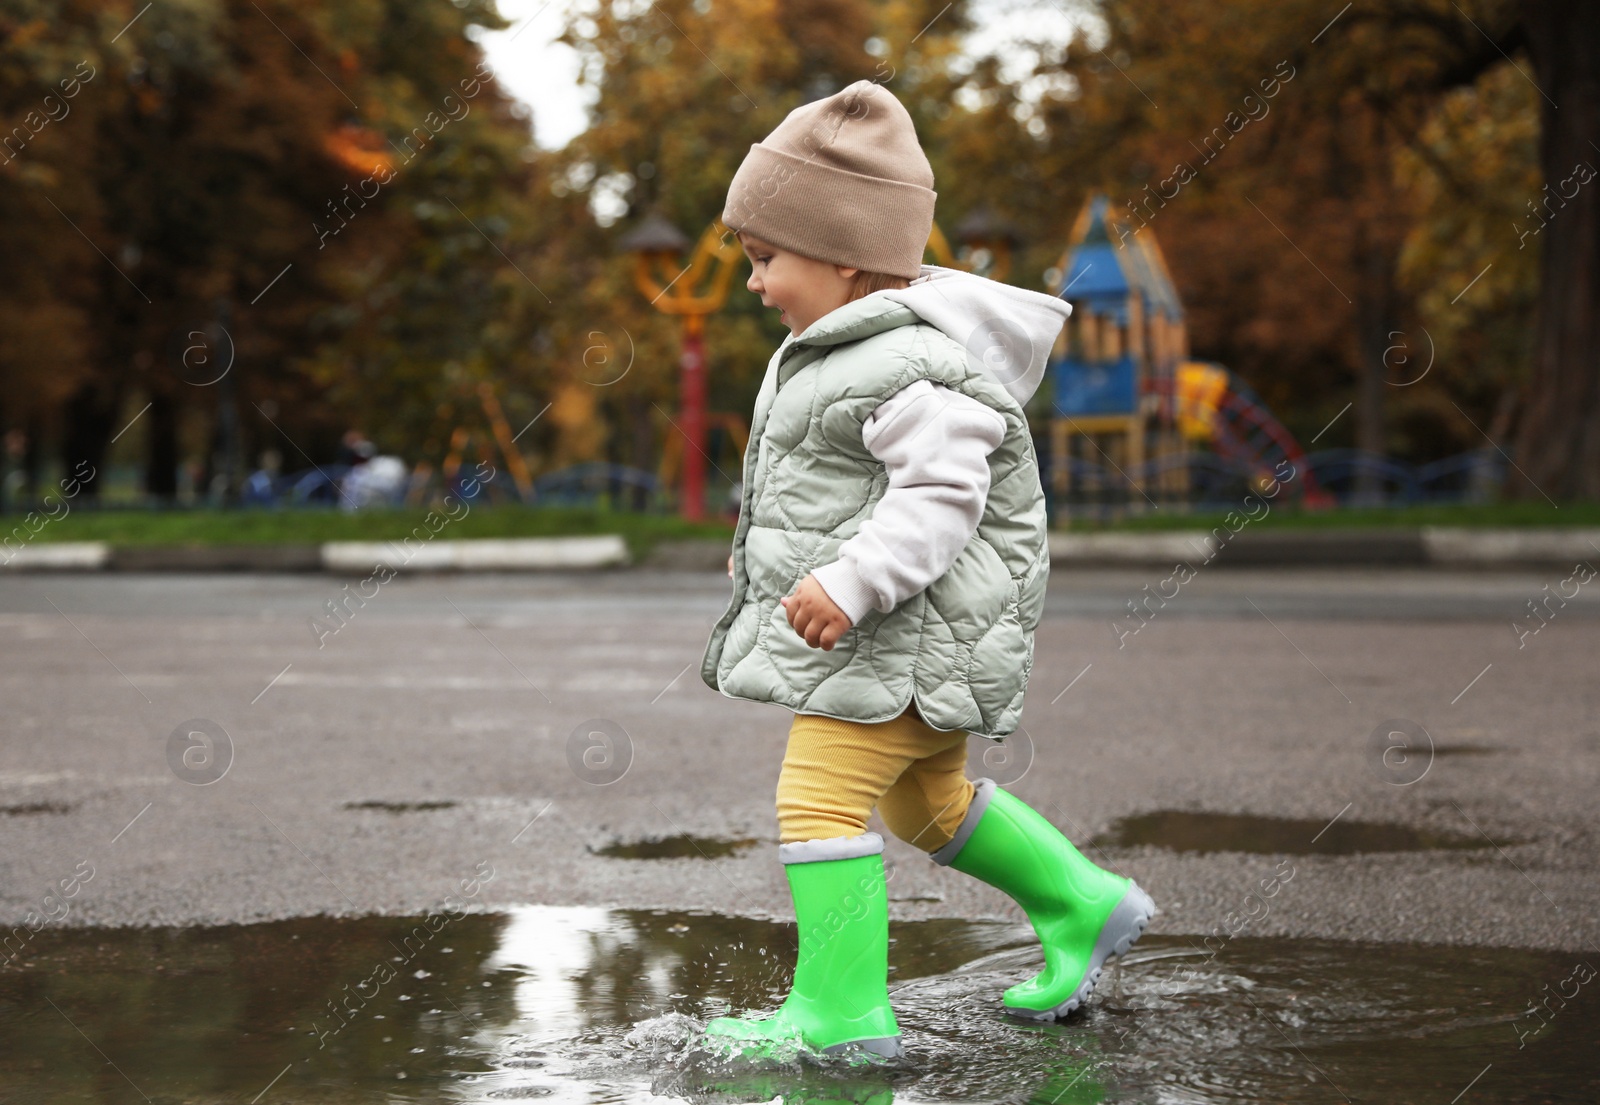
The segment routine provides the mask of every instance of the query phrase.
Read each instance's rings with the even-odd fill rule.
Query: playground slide
[[[1208,442],[1218,455],[1259,475],[1269,472],[1280,462],[1287,459],[1304,477],[1304,502],[1308,507],[1331,503],[1331,497],[1314,481],[1301,446],[1249,386],[1219,363],[1187,360],[1179,364],[1177,376],[1177,418],[1180,431],[1186,439]]]

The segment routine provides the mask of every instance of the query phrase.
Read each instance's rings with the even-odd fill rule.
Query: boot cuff
[[[975,792],[964,817],[951,840],[930,854],[930,858],[939,865],[948,866],[964,846],[982,817],[996,786],[992,779],[986,777],[974,780]]]
[[[883,853],[884,845],[882,837],[877,832],[869,832],[855,836],[813,839],[806,841],[779,843],[779,861],[785,864],[844,859]]]

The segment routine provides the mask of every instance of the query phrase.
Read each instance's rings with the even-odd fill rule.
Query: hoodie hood
[[[990,279],[962,270],[923,264],[920,276],[904,289],[892,289],[871,293],[900,303],[965,347],[970,357],[990,371],[1020,405],[1025,406],[1037,390],[1058,335],[1071,313],[1071,305],[1059,298]]]

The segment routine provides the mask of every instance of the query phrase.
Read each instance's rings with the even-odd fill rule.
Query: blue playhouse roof
[[[1071,302],[1082,303],[1095,313],[1113,315],[1121,325],[1128,322],[1128,302],[1135,291],[1141,295],[1147,312],[1159,312],[1176,321],[1184,316],[1177,294],[1153,248],[1155,242],[1150,231],[1119,235],[1120,242],[1113,242],[1107,220],[1108,199],[1101,194],[1091,200],[1090,221],[1083,240],[1072,251],[1057,294]]]

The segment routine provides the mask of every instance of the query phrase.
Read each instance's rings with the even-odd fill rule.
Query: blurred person
[[[377,455],[374,443],[363,438],[353,444],[354,462],[339,482],[341,509],[352,511],[375,506],[396,506],[401,502],[408,484],[408,468],[402,459],[395,456]]]
[[[30,488],[30,474],[27,463],[28,445],[27,433],[20,429],[12,429],[5,432],[3,443],[3,452],[0,456],[0,513],[5,513],[28,499]]]
[[[336,455],[335,462],[341,469],[348,469],[373,455],[374,450],[369,450],[362,456],[362,444],[372,445],[360,429],[352,427],[346,430],[342,436]]]
[[[269,448],[260,452],[257,469],[248,475],[241,490],[241,503],[246,506],[273,506],[277,500],[276,486],[281,467],[281,454],[275,449]]]

